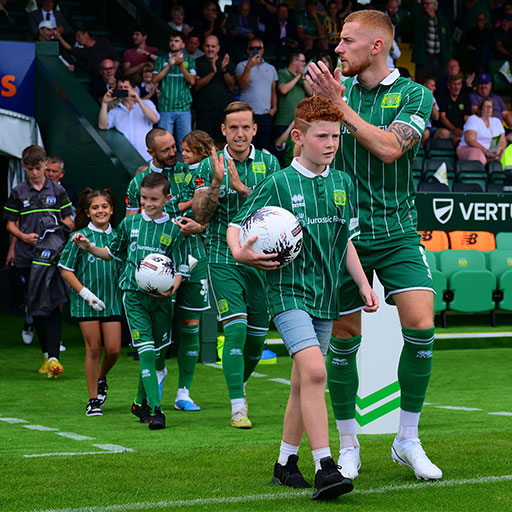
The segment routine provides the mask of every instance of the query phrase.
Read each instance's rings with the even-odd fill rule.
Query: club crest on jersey
[[[336,205],[339,205],[344,206],[346,203],[346,192],[343,190],[335,190],[334,193],[334,201]]]
[[[52,206],[56,205],[57,201],[56,197],[52,195],[46,197],[46,203],[48,206]]]
[[[401,98],[401,94],[399,93],[391,93],[393,94],[388,94],[384,95],[381,106],[381,108],[396,108],[399,106]]]
[[[30,199],[27,199],[23,200],[23,207],[26,208],[30,206]]]
[[[266,165],[262,162],[256,162],[252,164],[252,167],[253,173],[265,173],[266,171]]]
[[[226,300],[222,300],[218,302],[218,307],[220,314],[225,313],[230,309]]]
[[[138,330],[132,330],[131,333],[132,338],[134,341],[140,339],[140,334]]]
[[[184,179],[185,183],[188,184],[189,184],[192,178],[192,174],[188,173],[187,173]]]
[[[179,174],[175,174],[174,177],[175,183],[180,184],[178,183],[183,183],[185,177],[184,173],[177,173]]]
[[[172,238],[171,236],[164,234],[160,236],[160,243],[163,245],[168,246],[171,244]]]

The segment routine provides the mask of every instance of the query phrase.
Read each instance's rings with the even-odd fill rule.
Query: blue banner
[[[0,108],[21,113],[33,117],[34,113],[35,83],[35,43],[13,42],[0,41]]]

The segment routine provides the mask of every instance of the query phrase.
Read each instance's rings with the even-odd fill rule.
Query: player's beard
[[[350,77],[355,76],[360,74],[366,70],[371,66],[372,62],[371,55],[367,55],[365,59],[359,62],[354,63],[347,61],[348,65],[348,69],[344,70],[342,66],[342,72],[344,76]]]

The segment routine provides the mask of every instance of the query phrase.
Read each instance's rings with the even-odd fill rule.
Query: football
[[[172,260],[164,255],[154,253],[146,256],[141,260],[137,266],[135,273],[135,279],[140,289],[148,293],[165,292],[169,290],[175,282],[176,276],[176,269]]]
[[[280,263],[279,268],[284,267],[296,258],[302,247],[303,234],[301,225],[293,214],[287,210],[280,207],[270,206],[258,209],[245,219],[241,227],[240,234],[240,245],[243,246],[249,239],[257,234],[258,238],[253,246],[255,252],[264,254],[277,253],[275,260]]]

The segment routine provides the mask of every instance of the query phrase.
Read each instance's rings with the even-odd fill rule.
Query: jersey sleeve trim
[[[73,268],[68,267],[62,264],[63,263],[58,263],[58,267],[60,267],[71,272],[75,272],[75,269]]]

